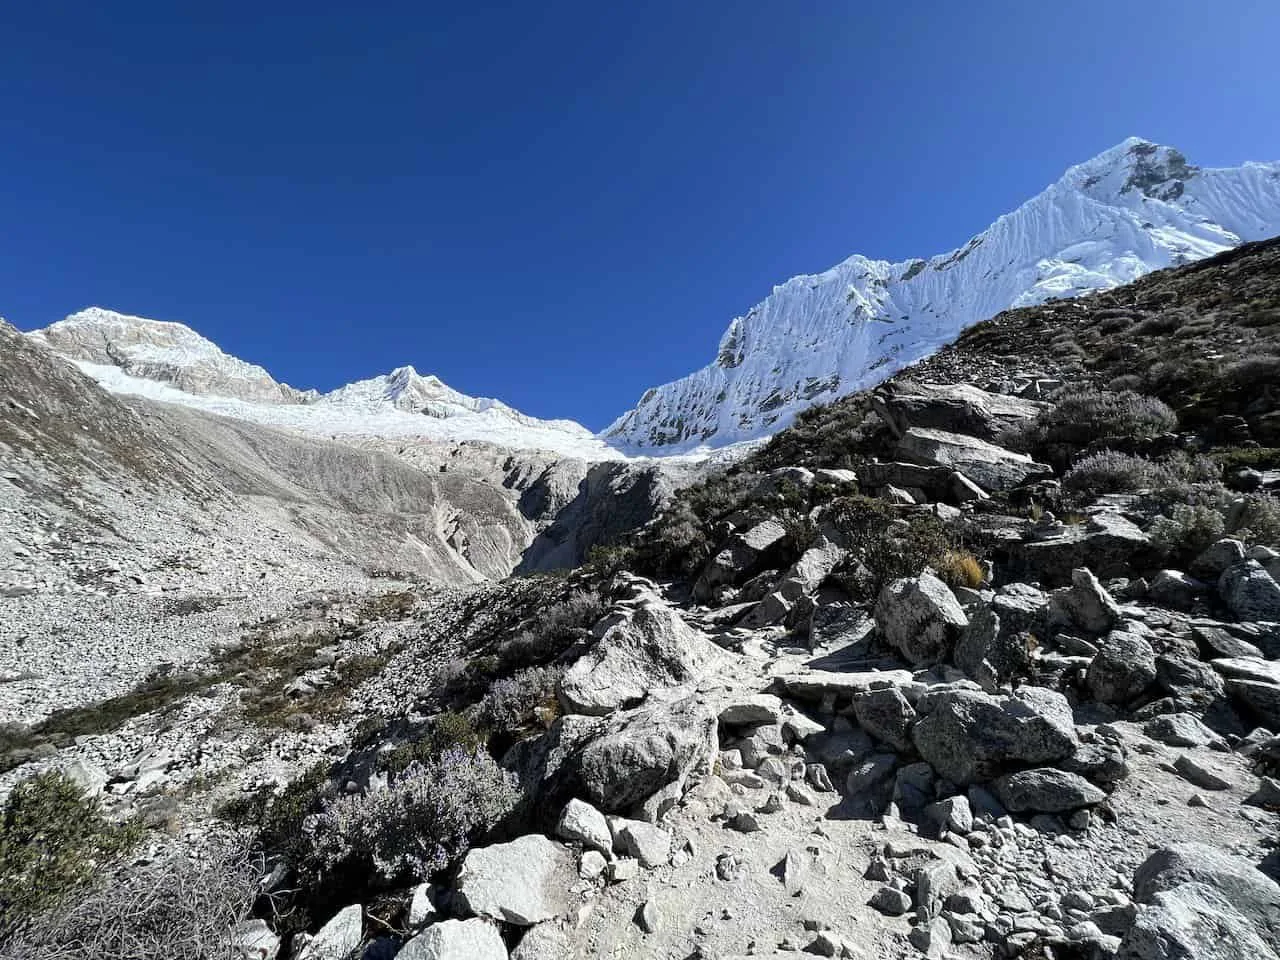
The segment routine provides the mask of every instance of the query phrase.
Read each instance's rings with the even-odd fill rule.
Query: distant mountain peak
[[[467,396],[432,374],[422,375],[411,365],[398,366],[387,373],[355,382],[323,395],[314,390],[302,392],[274,380],[264,368],[238,359],[182,323],[147,319],[91,306],[28,336],[49,346],[114,392],[138,394],[319,435],[393,436],[448,440],[475,440],[515,448],[549,450],[592,460],[618,456],[578,423],[567,420],[543,420],[528,416],[493,398]]]
[[[955,338],[966,327],[1007,309],[1118,286],[1154,270],[1206,257],[1241,243],[1280,234],[1280,163],[1248,163],[1228,170],[1195,167],[1177,149],[1133,136],[1065,172],[1046,189],[949,253],[895,263],[854,255],[823,273],[795,277],[775,287],[770,295],[729,324],[711,363],[683,378],[645,391],[635,408],[623,414],[600,435],[620,449],[633,454],[675,453],[760,438],[786,427],[800,411],[877,383]]]

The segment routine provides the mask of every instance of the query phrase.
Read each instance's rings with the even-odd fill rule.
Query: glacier
[[[372,438],[435,442],[481,442],[516,450],[535,450],[590,461],[624,458],[622,453],[600,441],[589,429],[571,420],[543,420],[525,414],[496,399],[471,397],[450,387],[434,375],[422,375],[409,365],[323,393],[299,390],[274,380],[265,368],[234,357],[183,323],[153,320],[93,306],[27,335],[70,361],[110,392],[145,397],[305,434],[329,438]]]
[[[634,456],[686,453],[757,440],[785,428],[803,409],[870,387],[953,340],[963,329],[1005,310],[1123,285],[1151,271],[1207,257],[1244,242],[1280,235],[1280,163],[1247,163],[1235,168],[1203,169],[1194,166],[1176,149],[1131,137],[1085,163],[1071,167],[1057,182],[952,252],[896,263],[855,255],[821,274],[793,277],[728,326],[712,363],[678,380],[651,389],[599,436],[616,448]]]

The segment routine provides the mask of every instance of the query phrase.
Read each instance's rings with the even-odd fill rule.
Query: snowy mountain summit
[[[297,403],[316,398],[316,391],[301,391],[274,380],[265,369],[224,353],[218,346],[182,323],[152,320],[91,306],[30,335],[66,358],[88,364],[116,368],[125,375],[168,385],[187,394],[229,397],[252,402]]]
[[[965,328],[1003,310],[1125,284],[1151,271],[1209,256],[1244,242],[1280,235],[1280,163],[1248,163],[1236,168],[1204,169],[1191,165],[1177,150],[1134,137],[1071,169],[1055,183],[954,251],[930,258],[893,263],[855,255],[821,274],[791,278],[727,328],[714,361],[682,379],[648,390],[637,404],[600,435],[620,450],[635,454],[675,453],[763,437],[784,428],[802,409],[872,386],[952,340]]]
[[[581,425],[571,420],[542,420],[525,414],[496,399],[471,397],[450,387],[434,375],[421,376],[412,366],[401,366],[386,374],[352,383],[322,395],[316,390],[301,391],[275,380],[263,367],[238,359],[182,323],[152,320],[92,307],[27,335],[69,360],[113,393],[131,394],[323,437],[368,437],[485,442],[515,449],[543,450],[592,461],[620,456]]]

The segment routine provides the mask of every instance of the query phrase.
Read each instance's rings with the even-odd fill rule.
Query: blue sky
[[[1202,166],[1279,159],[1280,5],[1273,0],[1033,3],[593,3],[445,4],[414,2],[43,3],[8,8],[0,38],[0,112],[7,132],[0,160],[5,222],[0,237],[0,314],[29,330],[89,304],[188,323],[230,351],[298,386],[326,389],[409,362],[468,393],[498,396],[528,413],[604,426],[648,388],[710,361],[723,327],[791,274],[820,271],[855,252],[896,260],[954,248],[1077,163],[1132,134],[1175,145]]]

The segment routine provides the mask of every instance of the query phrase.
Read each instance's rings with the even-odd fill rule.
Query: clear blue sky
[[[0,38],[3,228],[0,238],[0,314],[28,330],[90,304],[186,323],[291,384],[325,389],[408,362],[471,394],[495,395],[536,416],[568,416],[600,429],[647,388],[707,363],[726,324],[792,274],[819,271],[856,252],[895,260],[955,247],[1076,163],[1133,134],[1175,145],[1203,166],[1280,158],[1280,4],[1272,0],[1076,0],[1072,3],[972,2],[515,3],[504,5],[403,2],[45,2],[7,6]]]

